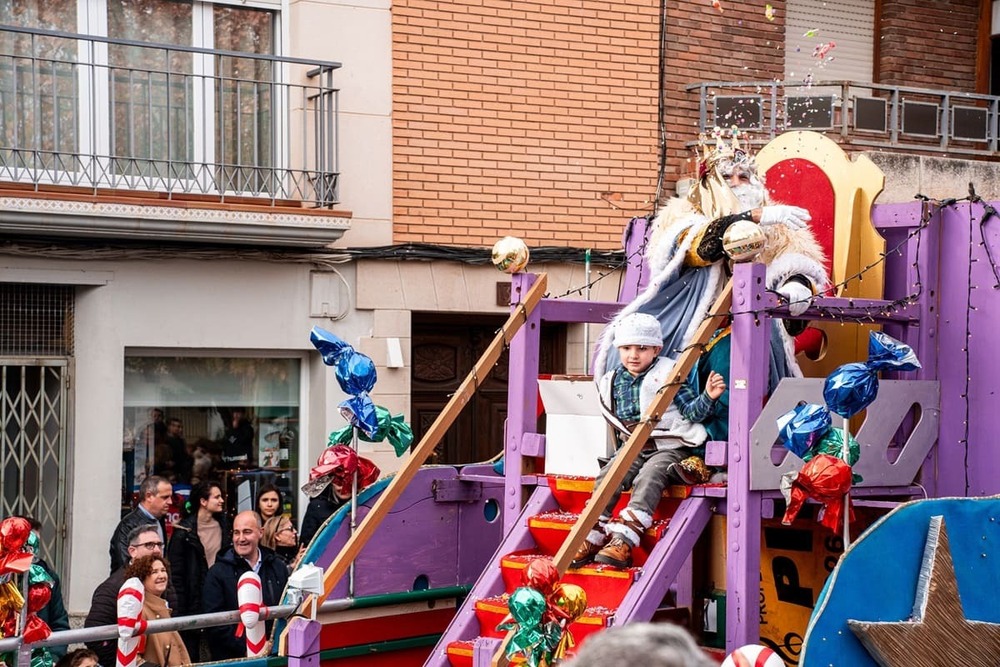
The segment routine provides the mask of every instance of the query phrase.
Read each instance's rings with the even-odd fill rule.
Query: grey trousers
[[[659,450],[651,449],[642,451],[631,465],[618,489],[614,493],[602,516],[603,520],[609,518],[622,493],[631,487],[632,493],[628,506],[645,512],[652,515],[659,503],[664,489],[671,484],[684,484],[684,480],[671,468],[672,464],[682,461],[692,455],[691,448],[682,447],[674,449]],[[614,462],[614,457],[602,467],[595,480],[595,488],[601,483]]]

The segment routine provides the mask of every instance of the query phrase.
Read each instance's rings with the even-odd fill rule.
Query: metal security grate
[[[73,286],[2,283],[0,287],[0,356],[71,356],[73,351],[74,291]]]
[[[58,571],[62,571],[63,543],[65,534],[67,393],[65,380],[67,361],[57,359],[39,360],[30,364],[22,364],[10,359],[0,359],[0,490],[0,516],[31,515],[42,523],[40,544],[43,558]]]

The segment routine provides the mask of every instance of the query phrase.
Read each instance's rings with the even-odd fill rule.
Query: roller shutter
[[[833,1],[813,0],[789,0],[786,7],[786,35],[785,82],[802,82],[810,74],[813,81],[848,80],[862,82],[872,82],[874,33],[874,0],[841,0]],[[836,46],[828,52],[826,62],[813,55],[815,47],[833,41]],[[818,31],[814,37],[804,36],[810,30]]]

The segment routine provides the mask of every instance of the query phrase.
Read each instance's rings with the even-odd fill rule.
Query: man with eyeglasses
[[[84,622],[84,627],[94,627],[117,624],[117,597],[121,587],[125,580],[125,566],[136,558],[148,555],[163,555],[164,544],[159,532],[158,527],[154,522],[133,527],[127,535],[127,562],[117,569],[94,590],[90,610]],[[98,655],[101,665],[115,665],[117,645],[116,638],[98,641],[87,642],[87,646]],[[177,604],[176,595],[172,584],[169,584],[163,596],[170,608],[176,608]]]
[[[269,607],[279,603],[288,578],[288,571],[284,562],[272,550],[260,545],[262,530],[259,516],[253,511],[244,511],[237,515],[233,523],[233,547],[218,557],[206,576],[202,595],[203,613],[208,613],[238,609],[237,585],[240,576],[249,571],[255,571],[261,578],[263,603]],[[246,657],[246,640],[236,635],[236,625],[205,628],[205,635],[214,661]],[[266,631],[270,633],[270,623]]]
[[[116,528],[110,541],[111,572],[114,572],[130,562],[129,551],[130,544],[127,537],[132,529],[138,526],[151,524],[156,526],[160,543],[166,541],[165,518],[173,497],[172,486],[166,479],[156,476],[150,476],[143,480],[139,490],[140,499],[139,505],[122,519]]]

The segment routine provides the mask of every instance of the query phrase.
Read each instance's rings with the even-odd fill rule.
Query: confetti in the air
[[[772,4],[765,4],[765,17],[770,21],[774,21],[774,10]]]
[[[814,50],[812,56],[819,59],[825,59],[829,51],[836,47],[835,42],[831,41],[831,42],[818,45]]]
[[[818,29],[811,29],[806,31],[803,35],[803,36],[807,38],[811,38],[816,36],[820,33]]]

